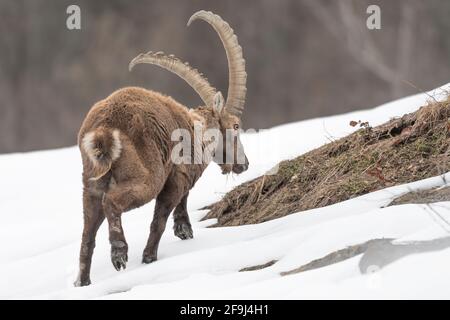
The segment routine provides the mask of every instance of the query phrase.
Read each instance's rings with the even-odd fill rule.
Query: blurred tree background
[[[234,29],[244,50],[248,75],[248,94],[244,122],[246,128],[265,128],[287,122],[372,107],[399,97],[430,89],[450,81],[450,1],[446,0],[233,0],[220,1],[204,0],[150,0],[146,1],[112,0],[0,0],[0,153],[60,147],[75,144],[77,132],[86,113],[95,102],[123,86],[141,86],[166,93],[188,106],[197,106],[202,102],[191,88],[174,75],[149,65],[141,65],[130,74],[127,69],[129,61],[139,53],[151,50],[174,54],[206,74],[214,86],[226,93],[227,83],[226,57],[218,36],[205,22],[197,22],[187,29],[186,23],[191,14],[200,9],[210,10],[222,16]],[[66,25],[66,9],[72,3],[81,7],[82,30],[67,30]],[[367,8],[371,3],[381,6],[382,30],[366,29]]]

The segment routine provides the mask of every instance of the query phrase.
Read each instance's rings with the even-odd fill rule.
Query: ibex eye
[[[238,124],[234,124],[234,129],[237,130],[239,129],[239,125]]]

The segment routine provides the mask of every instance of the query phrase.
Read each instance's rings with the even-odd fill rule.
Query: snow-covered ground
[[[224,193],[242,182],[260,175],[282,160],[294,157],[355,130],[348,125],[350,120],[368,121],[372,125],[378,125],[392,118],[417,109],[430,97],[420,93],[370,110],[311,120],[281,126],[256,134],[244,134],[243,141],[251,166],[245,174],[233,177],[222,176],[217,166],[212,163],[191,193],[188,206],[194,230],[195,239],[183,241],[173,236],[171,221],[161,241],[158,261],[149,265],[141,265],[141,255],[147,239],[153,210],[153,202],[123,216],[125,234],[129,245],[129,262],[125,271],[116,272],[110,262],[106,223],[99,229],[91,274],[93,285],[76,289],[71,285],[76,277],[79,245],[82,227],[81,186],[81,168],[79,151],[75,148],[0,156],[1,179],[0,184],[0,298],[115,299],[224,299],[371,298],[450,298],[450,249],[445,244],[450,231],[450,203],[445,202],[431,205],[406,205],[384,208],[394,197],[413,189],[445,185],[443,177],[436,177],[406,185],[389,188],[327,207],[299,213],[262,224],[222,228],[205,228],[215,221],[198,222],[206,212],[197,209],[220,198]],[[280,272],[291,270],[340,249],[376,238],[395,238],[395,252],[400,258],[386,265],[393,252],[379,252],[368,266],[361,263],[361,255],[326,267],[288,276],[280,276]],[[272,266],[258,271],[238,272],[241,268],[265,263],[274,259],[279,261]],[[442,238],[441,245],[423,246],[420,242]],[[439,98],[443,93],[442,88],[429,93]]]

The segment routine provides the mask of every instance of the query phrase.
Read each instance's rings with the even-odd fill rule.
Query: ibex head
[[[239,174],[247,170],[249,163],[244,151],[243,145],[240,140],[241,122],[240,117],[228,109],[225,103],[221,92],[217,92],[215,95],[213,105],[213,111],[217,124],[217,128],[220,130],[222,139],[217,145],[214,158],[219,165],[221,166],[223,175],[232,172]]]
[[[186,81],[199,95],[206,105],[209,115],[208,128],[217,128],[222,133],[223,141],[219,142],[215,151],[216,157],[213,159],[225,159],[218,162],[224,174],[231,172],[239,174],[247,170],[249,164],[240,139],[241,117],[244,108],[246,92],[246,83],[247,75],[245,69],[245,61],[242,53],[242,49],[238,42],[237,38],[229,24],[216,14],[202,10],[192,15],[188,22],[188,26],[195,20],[200,19],[209,23],[219,35],[225,49],[228,61],[229,77],[229,83],[227,99],[223,98],[222,94],[209,84],[208,80],[196,69],[190,67],[188,63],[184,63],[172,55],[166,56],[163,52],[141,54],[132,60],[129,66],[130,71],[136,64],[145,63],[157,65],[176,74]]]

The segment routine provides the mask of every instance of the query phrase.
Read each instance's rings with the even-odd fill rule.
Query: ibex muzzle
[[[84,225],[80,255],[79,275],[75,286],[90,285],[90,269],[97,231],[106,217],[108,224],[112,264],[117,270],[125,269],[128,258],[128,245],[125,238],[121,218],[122,213],[141,206],[156,198],[154,217],[150,229],[150,234],[142,258],[143,264],[156,261],[159,243],[169,215],[174,210],[174,234],[182,239],[191,239],[193,234],[187,211],[187,200],[189,192],[208,165],[209,161],[198,163],[175,163],[170,159],[176,143],[170,139],[175,130],[187,130],[190,134],[194,134],[194,124],[200,122],[204,128],[218,130],[224,134],[231,134],[231,139],[225,139],[221,147],[206,151],[212,153],[210,157],[222,153],[226,162],[218,162],[224,173],[240,173],[248,169],[248,164],[239,135],[246,94],[246,73],[242,50],[230,26],[217,15],[200,10],[189,19],[188,26],[193,20],[201,19],[210,24],[218,34],[224,46],[228,60],[229,86],[226,102],[220,92],[213,88],[201,73],[173,56],[166,56],[162,52],[141,54],[131,61],[129,68],[142,63],[154,64],[176,74],[183,79],[199,94],[205,105],[190,110],[169,97],[156,92],[134,87],[121,89],[95,104],[88,113],[79,132],[78,141],[83,163],[83,199]]]

